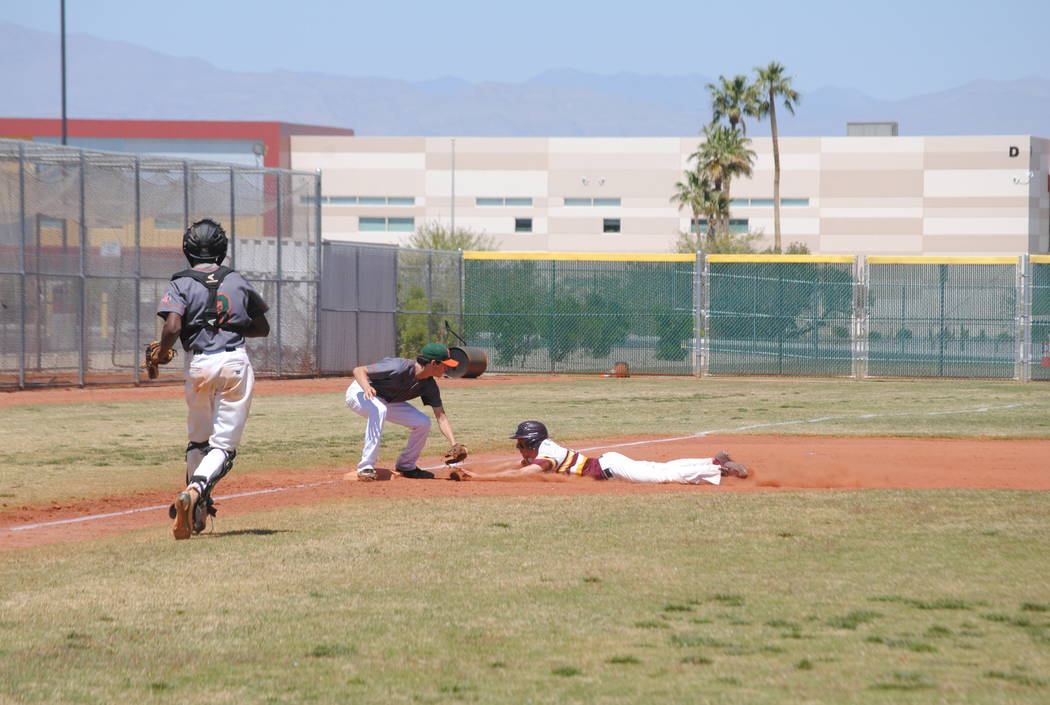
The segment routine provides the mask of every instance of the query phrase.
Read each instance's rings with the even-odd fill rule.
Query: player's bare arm
[[[179,313],[169,312],[166,316],[161,332],[159,343],[160,343],[160,353],[166,355],[174,346],[179,339],[182,327],[182,317]]]
[[[534,463],[528,465],[501,470],[496,472],[480,474],[464,468],[460,468],[471,480],[484,481],[511,481],[523,479],[530,479],[546,472],[544,466]]]
[[[374,398],[377,395],[375,389],[369,384],[368,377],[367,366],[357,366],[352,371],[352,375],[363,391],[364,398],[369,400]]]
[[[243,333],[244,337],[265,337],[269,335],[270,331],[270,325],[264,313],[251,318],[249,323],[245,328]]]
[[[456,445],[455,437],[452,425],[448,415],[444,412],[443,407],[431,407],[439,428],[448,441],[450,445]]]

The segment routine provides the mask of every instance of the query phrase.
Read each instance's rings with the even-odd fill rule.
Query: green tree
[[[736,127],[717,125],[704,127],[704,141],[690,157],[698,162],[697,170],[710,178],[714,190],[720,193],[718,205],[719,214],[717,221],[709,218],[709,230],[713,229],[715,234],[723,236],[729,234],[729,206],[731,202],[730,190],[732,179],[741,176],[750,176],[756,153],[749,148],[750,140]]]
[[[707,84],[706,88],[711,95],[712,107],[712,115],[711,126],[715,126],[724,119],[728,121],[729,127],[735,129],[739,127],[740,131],[746,135],[746,126],[743,116],[760,117],[761,95],[756,85],[749,83],[745,75],[737,75],[730,79],[721,74],[718,83]]]
[[[495,239],[484,233],[479,233],[470,229],[457,227],[454,232],[437,221],[427,221],[420,225],[408,239],[407,244],[412,247],[420,249],[439,250],[496,250]]]
[[[756,67],[757,79],[756,85],[764,96],[760,101],[758,110],[760,118],[768,114],[770,121],[774,166],[773,198],[774,204],[774,252],[779,253],[781,249],[780,188],[781,171],[776,110],[778,100],[793,116],[796,104],[800,101],[800,94],[791,87],[793,77],[785,76],[785,66],[775,61],[770,63],[765,67]]]

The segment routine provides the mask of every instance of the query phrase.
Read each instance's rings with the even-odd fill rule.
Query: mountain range
[[[568,69],[550,70],[521,82],[470,82],[452,77],[422,82],[336,74],[345,67],[333,67],[333,73],[278,71],[254,73],[225,71],[199,59],[173,57],[133,44],[73,33],[67,37],[67,118],[274,121],[352,128],[361,136],[682,136],[697,134],[711,113],[707,85],[719,72],[718,67],[705,67],[707,74],[667,76],[624,73],[601,75]],[[1050,138],[1050,79],[1036,76],[1012,81],[978,80],[947,90],[896,100],[878,100],[852,88],[827,86],[804,93],[794,116],[777,111],[781,136],[845,136],[847,122],[898,121],[901,135],[1028,134]],[[0,117],[60,117],[60,36],[0,21]],[[747,124],[749,136],[769,135],[768,122]]]

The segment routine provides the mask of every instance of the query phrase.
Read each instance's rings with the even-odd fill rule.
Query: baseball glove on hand
[[[469,471],[464,468],[454,468],[449,475],[449,479],[455,481],[467,481],[471,480],[473,476]]]
[[[163,356],[160,351],[161,347],[159,341],[153,341],[145,346],[145,360],[140,364],[140,368],[146,369],[149,379],[156,379],[158,375],[158,366],[169,363],[174,359],[176,352],[174,348],[170,348]]]
[[[468,450],[465,445],[457,443],[450,447],[450,449],[443,455],[443,460],[446,465],[461,462],[468,457]]]

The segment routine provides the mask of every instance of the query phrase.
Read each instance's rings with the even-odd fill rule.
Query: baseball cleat
[[[432,472],[415,467],[415,468],[403,470],[398,470],[399,474],[403,477],[411,479],[434,479],[435,476],[433,472]]]
[[[194,534],[200,534],[205,530],[208,516],[216,516],[216,510],[210,497],[205,501],[197,501],[194,506],[192,523]]]
[[[193,494],[188,491],[183,491],[177,496],[174,504],[176,512],[175,520],[172,526],[172,531],[173,535],[176,540],[182,540],[190,538],[192,531],[191,523],[195,502]]]
[[[375,481],[377,478],[377,474],[375,468],[365,468],[357,470],[357,480],[362,482]]]
[[[727,452],[723,451],[719,451],[713,459],[717,464],[722,465],[726,463],[731,461],[731,459]]]

